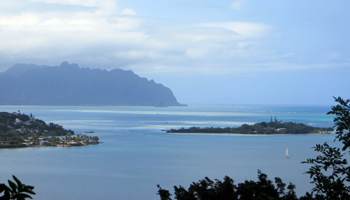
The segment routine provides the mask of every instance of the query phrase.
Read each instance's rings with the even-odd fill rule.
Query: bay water
[[[303,174],[310,166],[300,162],[317,155],[311,147],[326,142],[333,144],[335,134],[281,135],[269,135],[209,134],[168,134],[162,130],[185,127],[232,127],[244,124],[252,124],[264,121],[268,122],[276,117],[278,121],[303,123],[308,125],[320,127],[333,127],[333,116],[326,115],[332,106],[261,106],[255,105],[247,106],[199,106],[192,105],[185,107],[132,107],[54,106],[0,106],[1,111],[12,112],[19,111],[25,114],[32,114],[38,119],[59,124],[76,132],[94,131],[90,136],[98,136],[102,144],[79,147],[38,147],[15,149],[0,149],[0,182],[6,182],[15,174],[23,183],[35,186],[34,191],[38,194],[32,197],[37,200],[82,199],[91,199],[152,200],[161,199],[157,195],[157,184],[173,193],[173,185],[181,185],[188,189],[190,184],[206,177],[222,180],[227,175],[234,179],[236,184],[248,180],[257,180],[257,169],[267,174],[272,181],[274,177],[280,177],[287,184],[291,182],[296,185],[297,195],[303,195],[313,187],[310,183],[309,175]],[[285,158],[285,152],[288,147],[290,158]]]

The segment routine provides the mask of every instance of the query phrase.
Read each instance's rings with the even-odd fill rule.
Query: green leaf
[[[34,187],[31,186],[30,188],[27,186],[25,186],[23,190],[23,192],[24,192],[35,195],[36,193],[32,191]]]
[[[12,195],[12,199],[23,199],[28,198],[32,199],[33,198],[29,195],[22,193],[18,194],[17,194],[13,196]]]
[[[18,179],[17,178],[17,177],[13,175],[13,178],[16,182],[18,186],[19,190],[23,188],[23,186],[20,180]]]
[[[34,186],[32,186],[26,185],[25,187],[31,190],[35,189],[34,188]]]
[[[18,188],[16,184],[9,180],[8,181],[10,188],[11,186],[12,192],[12,193],[16,193],[17,192],[17,188]]]

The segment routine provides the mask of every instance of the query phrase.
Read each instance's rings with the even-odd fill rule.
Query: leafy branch
[[[30,195],[35,195],[35,192],[33,192],[34,186],[31,186],[23,184],[17,177],[13,175],[13,180],[14,178],[15,182],[8,180],[9,186],[8,186],[5,184],[0,184],[0,194],[4,193],[2,197],[0,197],[0,200],[13,200],[11,199],[19,200],[23,200],[27,198],[33,199],[32,198]]]

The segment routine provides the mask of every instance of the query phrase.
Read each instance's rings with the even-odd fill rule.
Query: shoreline
[[[92,145],[95,145],[103,143],[104,142],[99,142],[95,144],[89,144],[85,145],[87,144],[79,145],[71,145],[67,144],[63,145],[61,144],[50,146],[52,145],[41,145],[29,146],[13,147],[7,147],[1,148],[0,146],[0,152],[2,148],[3,149],[18,149],[31,148],[35,148],[50,147],[80,147]]]
[[[332,134],[333,130],[332,132],[324,133],[292,133],[288,134],[284,133],[272,134],[252,134],[234,133],[211,133],[191,132],[174,132],[176,133],[169,132],[165,132],[168,134],[177,134],[181,135],[185,134],[198,135],[233,135],[250,136],[266,136],[283,135],[325,135]]]

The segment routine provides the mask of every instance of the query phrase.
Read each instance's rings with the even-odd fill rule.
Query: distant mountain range
[[[32,64],[17,64],[8,69],[6,72],[0,73],[0,104],[5,105],[99,105],[122,106],[184,106],[178,102],[170,89],[151,80],[150,81],[145,78],[141,78],[130,70],[128,71],[118,69],[114,69],[110,71],[98,69],[81,68],[76,64],[71,64],[64,62],[59,66],[52,67],[48,66],[40,66]]]

